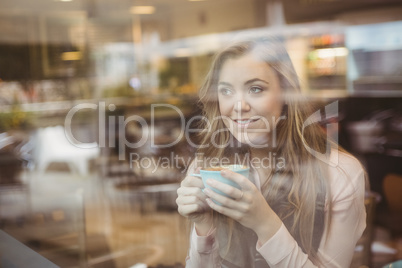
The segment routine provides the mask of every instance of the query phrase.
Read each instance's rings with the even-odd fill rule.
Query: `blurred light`
[[[81,53],[82,52],[65,52],[61,54],[61,56],[62,60],[67,61],[80,60],[82,56]]]
[[[53,1],[66,2],[71,2],[74,0],[55,0]]]
[[[141,263],[138,263],[134,265],[128,268],[145,268],[149,267],[145,264]]]
[[[129,81],[130,86],[135,90],[139,90],[141,87],[141,82],[139,78],[137,77],[132,77]]]
[[[174,51],[174,56],[177,57],[187,57],[192,56],[192,50],[189,48],[179,48]]]
[[[207,0],[189,0],[187,1],[194,2],[205,1]]]
[[[339,47],[337,48],[330,48],[318,49],[316,50],[318,59],[319,58],[324,58],[339,57],[346,56],[348,53],[348,49],[344,47]]]
[[[135,14],[153,14],[155,11],[155,7],[153,6],[132,6],[130,9],[130,13]]]

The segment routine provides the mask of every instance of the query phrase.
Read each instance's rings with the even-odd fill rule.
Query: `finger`
[[[217,190],[218,190],[234,199],[240,199],[243,195],[243,190],[232,186],[226,183],[223,183],[219,181],[212,179],[208,179],[206,182],[208,185]]]
[[[247,190],[253,189],[255,186],[249,179],[242,175],[237,173],[230,170],[222,170],[221,173],[222,176],[238,184],[242,189]]]
[[[240,221],[243,214],[240,212],[236,210],[222,206],[219,205],[215,203],[209,198],[207,198],[207,203],[211,209],[212,209],[235,220],[238,221]]]
[[[244,203],[238,200],[235,200],[231,198],[224,196],[210,189],[206,188],[204,191],[205,193],[208,197],[209,198],[216,201],[217,202],[219,202],[221,206],[222,206],[236,210],[243,211],[241,212],[246,212],[246,208]]]
[[[180,206],[184,206],[189,205],[196,204],[203,208],[203,209],[207,208],[207,205],[205,201],[198,198],[199,197],[193,196],[180,196],[176,199],[176,203]]]
[[[183,215],[183,213],[188,213],[186,214],[195,213],[202,213],[208,211],[210,208],[207,203],[208,202],[203,202],[199,201],[199,200],[194,203],[193,204],[192,200],[185,200],[182,198],[178,198],[176,201],[178,208],[179,213]]]
[[[197,204],[190,204],[192,205],[187,205],[179,206],[178,211],[181,215],[186,216],[188,216],[193,213],[201,212],[205,211],[205,209]]]
[[[196,196],[201,199],[204,200],[205,200],[205,195],[202,190],[201,188],[195,187],[181,187],[177,189],[177,195],[180,196],[192,196],[190,195]]]
[[[201,178],[193,176],[186,176],[184,180],[181,182],[181,186],[184,187],[193,187],[204,188],[204,185]]]

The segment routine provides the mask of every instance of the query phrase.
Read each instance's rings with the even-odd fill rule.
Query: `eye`
[[[263,91],[263,88],[258,86],[253,86],[249,89],[249,93],[254,94],[259,93]]]
[[[222,95],[228,96],[233,94],[232,90],[228,88],[220,88],[219,91]]]

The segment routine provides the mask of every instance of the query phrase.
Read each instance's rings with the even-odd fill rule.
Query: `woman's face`
[[[278,79],[271,67],[265,62],[257,59],[250,53],[239,57],[226,60],[223,64],[219,75],[218,84],[218,91],[219,109],[226,127],[228,127],[233,136],[239,141],[253,146],[275,146],[274,141],[270,138],[275,131],[273,127],[280,118],[283,105],[282,93],[280,87]]]

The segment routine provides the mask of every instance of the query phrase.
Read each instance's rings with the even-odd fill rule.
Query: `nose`
[[[236,102],[234,106],[234,111],[239,112],[237,113],[242,112],[246,112],[250,110],[250,106],[248,102],[244,99],[246,98],[239,98]]]

